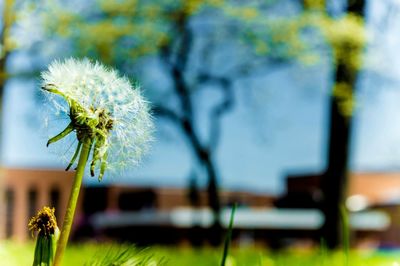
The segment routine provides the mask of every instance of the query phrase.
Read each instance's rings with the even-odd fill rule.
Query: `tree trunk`
[[[322,180],[322,188],[324,196],[324,201],[323,210],[325,217],[325,222],[322,229],[322,237],[325,241],[328,248],[333,249],[339,247],[343,240],[342,238],[344,225],[341,222],[343,218],[340,210],[344,205],[346,190],[346,186],[348,179],[348,170],[349,148],[351,127],[352,117],[344,114],[341,108],[341,99],[336,96],[332,93],[330,101],[330,120],[329,139],[328,162],[327,169]],[[353,67],[348,63],[338,60],[335,72],[335,84],[346,84],[350,90],[350,101],[354,101],[353,96],[358,70]],[[355,1],[349,1],[348,9],[348,13],[352,13],[359,16],[363,16],[364,6],[364,0],[357,0]]]
[[[222,238],[222,229],[220,221],[220,210],[221,210],[218,191],[217,176],[216,168],[212,159],[210,152],[201,145],[194,131],[192,122],[183,120],[182,127],[191,144],[194,153],[201,166],[203,166],[206,170],[208,179],[207,190],[208,203],[213,213],[213,221],[207,237],[209,242],[214,245],[220,245]]]
[[[183,115],[178,119],[184,134],[185,134],[190,143],[196,158],[202,167],[206,170],[208,179],[207,191],[208,203],[213,213],[213,220],[208,239],[212,245],[220,245],[222,233],[220,221],[220,204],[218,191],[216,167],[215,166],[212,157],[212,153],[208,150],[206,146],[202,144],[195,129],[195,120],[193,114],[193,105],[190,93],[191,91],[184,79],[184,74],[192,47],[193,43],[193,35],[187,20],[183,15],[179,23],[182,34],[182,40],[179,47],[175,64],[171,65],[170,72],[174,85],[175,91],[180,101],[181,108]],[[163,56],[168,62],[169,54],[172,48],[170,48],[163,51],[167,54]]]
[[[218,193],[217,176],[216,169],[211,157],[211,154],[207,152],[207,156],[204,156],[202,160],[208,174],[208,184],[207,188],[208,192],[208,201],[213,213],[213,222],[211,227],[209,233],[208,239],[212,245],[217,245],[221,244],[222,238],[222,227],[220,221],[220,215],[221,209],[219,197]]]
[[[0,239],[4,239],[6,235],[6,224],[5,220],[6,214],[5,207],[5,190],[2,160],[3,158],[3,119],[3,101],[5,84],[7,79],[7,75],[6,64],[8,58],[9,52],[5,49],[7,49],[6,42],[12,22],[14,13],[13,14],[12,8],[14,4],[14,0],[7,0],[3,2],[2,27],[0,37],[0,45],[3,49],[2,54],[0,54]]]

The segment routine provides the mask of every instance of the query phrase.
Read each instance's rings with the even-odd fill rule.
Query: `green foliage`
[[[114,1],[101,0],[88,2],[91,7],[87,12],[78,13],[73,10],[64,7],[65,3],[49,4],[43,14],[47,22],[46,26],[49,34],[63,37],[70,40],[75,49],[76,56],[88,56],[99,59],[108,64],[117,64],[121,59],[134,61],[140,57],[157,53],[165,47],[170,45],[184,25],[189,17],[201,11],[205,6],[212,7],[218,7],[222,1],[216,0],[201,1],[195,0],[182,1],[160,0],[154,0],[146,1],[134,0]]]
[[[316,61],[306,38],[302,36],[306,21],[302,15],[296,16],[270,16],[264,8],[272,6],[280,1],[265,1],[262,7],[254,1],[239,3],[221,0],[209,0],[205,1],[193,0],[178,1],[166,0],[131,0],[115,1],[99,0],[97,1],[88,1],[90,8],[85,9],[85,12],[77,12],[73,9],[69,9],[62,4],[49,4],[43,14],[47,21],[46,26],[49,35],[62,37],[71,43],[76,56],[87,56],[99,59],[108,64],[121,64],[127,61],[133,62],[145,56],[161,53],[165,48],[174,49],[175,44],[181,40],[184,29],[189,25],[193,18],[207,14],[215,23],[213,29],[221,35],[228,31],[245,45],[249,45],[254,51],[256,56],[267,56],[283,59],[298,59],[305,62]]]
[[[72,245],[67,248],[65,256],[64,265],[108,265],[99,263],[104,262],[110,262],[110,258],[116,258],[120,256],[120,262],[128,258],[139,261],[147,261],[147,264],[135,264],[138,265],[169,265],[173,266],[188,265],[193,266],[216,265],[220,264],[221,251],[219,249],[205,248],[198,249],[171,247],[154,247],[143,250],[139,250],[129,245],[104,244],[86,243],[87,244]],[[269,251],[264,248],[237,248],[232,248],[227,265],[248,266],[344,266],[344,254],[340,252],[329,253],[328,251],[320,252],[317,250],[288,250],[277,252],[273,252]],[[398,252],[377,252],[365,250],[353,251],[349,252],[348,265],[355,266],[393,266],[400,262]],[[33,243],[24,244],[24,245],[11,242],[3,242],[0,254],[0,261],[7,262],[1,265],[10,266],[31,265],[32,256]]]
[[[325,0],[304,0],[305,11],[301,12],[283,13],[276,12],[276,8],[281,2],[276,0],[262,1],[246,1],[242,2],[219,0],[200,1],[196,0],[125,0],[117,1],[97,0],[85,1],[84,8],[78,8],[60,0],[58,1],[40,1],[39,7],[46,31],[51,39],[60,38],[66,42],[67,53],[80,57],[90,57],[123,69],[127,74],[131,73],[143,57],[162,54],[166,49],[172,51],[173,57],[181,56],[177,48],[182,40],[185,29],[191,26],[192,19],[205,18],[206,23],[213,23],[210,27],[215,34],[205,36],[210,40],[218,35],[222,44],[225,39],[239,41],[242,45],[240,49],[252,52],[253,57],[246,54],[246,63],[261,60],[268,58],[288,62],[297,62],[308,65],[317,63],[329,52],[333,66],[341,64],[346,66],[348,72],[357,72],[362,66],[362,56],[367,37],[363,18],[353,14],[348,14],[335,18],[330,17],[325,11]],[[338,95],[342,113],[347,116],[353,113],[354,105],[352,94],[348,94],[345,87],[352,84],[340,84],[334,91],[334,96]],[[229,31],[229,36],[223,35]]]
[[[336,63],[336,64],[343,63],[349,66],[350,70],[358,70],[361,66],[361,58],[362,50],[366,42],[366,35],[363,18],[353,14],[349,14],[339,19],[333,19],[327,16],[323,17],[320,22],[320,28],[328,42],[329,42],[333,49],[333,57]]]
[[[2,29],[0,30],[1,34],[0,33],[1,38],[0,55],[0,59],[2,58],[8,53],[15,49],[17,45],[16,42],[11,33],[12,26],[14,25],[16,18],[16,12],[14,4],[15,0],[5,0],[3,3],[3,15],[4,13],[2,20]]]
[[[128,73],[134,69],[143,57],[155,55],[162,55],[165,50],[172,51],[172,61],[182,56],[178,47],[185,37],[185,31],[197,17],[213,24],[212,30],[215,34],[207,33],[208,41],[224,43],[224,39],[228,37],[231,42],[239,42],[241,51],[238,55],[245,51],[245,65],[259,66],[257,62],[266,62],[266,58],[272,59],[278,62],[296,62],[307,65],[317,64],[328,53],[334,66],[342,65],[352,77],[362,66],[362,56],[367,37],[363,18],[353,14],[346,14],[337,18],[330,17],[325,11],[325,0],[308,0],[304,2],[304,12],[281,13],[275,12],[281,1],[268,0],[261,3],[254,1],[236,2],[220,0],[209,0],[205,1],[193,0],[180,1],[164,0],[124,0],[120,1],[94,0],[87,2],[87,6],[82,13],[66,7],[64,3],[48,5],[44,14],[49,35],[61,37],[71,44],[74,55],[81,57],[91,57],[124,69]],[[351,117],[355,105],[352,93],[352,84],[336,84],[332,92],[338,100],[342,114]]]
[[[267,57],[283,61],[297,61],[307,63],[315,63],[317,60],[316,56],[319,54],[313,49],[312,41],[304,36],[304,29],[308,26],[302,13],[294,15],[271,14],[261,6],[249,4],[248,6],[242,5],[226,5],[223,9],[224,14],[232,20],[239,24],[238,31],[242,39],[242,43],[252,49],[256,56],[263,57]],[[272,7],[275,2],[273,1],[267,5]]]
[[[137,266],[152,265],[156,266],[165,264],[162,259],[155,258],[151,253],[147,252],[147,250],[138,250],[134,247],[113,245],[115,246],[110,246],[106,252],[102,251],[101,252],[97,252],[94,257],[83,265],[88,266]]]

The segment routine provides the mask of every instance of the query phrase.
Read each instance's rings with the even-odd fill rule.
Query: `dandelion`
[[[141,96],[138,88],[133,88],[127,78],[119,76],[117,72],[104,66],[97,62],[93,63],[87,59],[80,60],[68,59],[64,61],[55,61],[49,66],[48,70],[42,73],[42,88],[51,105],[55,110],[54,115],[67,115],[70,121],[63,131],[48,140],[47,146],[57,142],[71,135],[75,135],[78,142],[77,146],[66,169],[70,170],[79,156],[75,176],[59,242],[57,248],[54,265],[59,265],[67,243],[74,215],[79,192],[87,161],[90,160],[90,175],[94,176],[98,171],[98,179],[101,181],[107,169],[119,167],[123,168],[132,163],[137,163],[145,150],[149,141],[153,126],[149,112],[148,104]]]
[[[33,266],[51,266],[53,262],[58,238],[60,233],[57,224],[56,219],[54,214],[55,210],[54,208],[45,207],[38,212],[35,216],[30,219],[28,226],[29,230],[32,231],[32,234],[37,233],[35,249]]]
[[[96,165],[100,165],[98,179],[102,179],[106,169],[122,169],[133,164],[137,164],[148,145],[153,126],[148,104],[140,94],[139,88],[134,88],[126,77],[120,77],[115,70],[109,69],[99,63],[93,63],[86,59],[80,61],[73,59],[68,59],[64,61],[55,61],[49,66],[48,70],[42,73],[42,88],[49,93],[45,94],[54,110],[54,116],[67,115],[71,121],[63,131],[48,141],[47,146],[75,132],[78,143],[77,148],[66,170],[71,168],[79,153],[85,140],[90,138],[93,149],[93,153],[90,166],[90,175],[95,176]]]

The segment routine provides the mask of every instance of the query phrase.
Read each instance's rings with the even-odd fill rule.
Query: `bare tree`
[[[232,109],[234,102],[232,87],[232,77],[218,77],[208,73],[200,73],[197,85],[203,85],[203,83],[212,82],[217,83],[218,87],[223,91],[224,97],[222,101],[214,107],[209,116],[210,122],[210,126],[209,143],[204,143],[200,140],[199,133],[196,129],[196,120],[194,116],[193,96],[192,95],[193,90],[185,80],[185,73],[188,69],[188,59],[192,49],[194,35],[185,16],[180,21],[179,29],[181,37],[178,46],[176,59],[173,61],[173,51],[171,46],[167,46],[163,47],[161,54],[167,72],[173,81],[173,88],[179,100],[179,113],[161,104],[155,107],[155,114],[166,118],[175,124],[181,131],[187,139],[198,163],[202,168],[206,170],[208,181],[207,189],[208,191],[208,202],[213,212],[214,219],[212,232],[209,239],[217,245],[220,241],[220,222],[219,218],[221,205],[218,193],[218,182],[219,176],[215,162],[214,153],[218,143],[220,131],[220,121],[221,117]]]
[[[154,114],[175,125],[186,139],[193,154],[193,163],[202,169],[207,177],[207,191],[208,203],[213,213],[213,222],[208,238],[212,243],[217,244],[221,242],[221,229],[220,216],[221,206],[218,181],[220,177],[217,166],[215,155],[220,139],[221,129],[221,119],[234,108],[235,102],[233,89],[235,81],[247,73],[242,65],[250,65],[253,58],[248,58],[237,67],[225,74],[217,74],[210,69],[207,59],[214,50],[214,42],[210,40],[204,43],[196,62],[201,64],[201,68],[193,68],[193,56],[196,43],[200,38],[199,28],[193,24],[197,14],[204,10],[218,13],[215,25],[208,25],[212,27],[230,27],[228,21],[221,19],[223,12],[222,7],[208,2],[186,1],[175,6],[168,1],[144,1],[139,3],[136,9],[122,9],[121,5],[133,6],[135,1],[128,1],[119,3],[110,4],[105,1],[90,14],[84,17],[74,14],[69,14],[63,17],[68,17],[67,21],[53,21],[49,28],[51,33],[58,32],[60,28],[76,30],[68,37],[75,47],[75,54],[79,56],[91,56],[114,65],[125,71],[136,67],[135,61],[144,57],[157,58],[170,82],[169,91],[178,104],[172,107],[165,99],[153,99]],[[219,91],[222,97],[210,110],[208,116],[209,123],[208,134],[208,139],[204,140],[200,135],[196,113],[196,93],[209,85]],[[141,44],[142,38],[140,30],[147,26],[146,38],[154,38],[153,42],[146,40]],[[127,22],[125,26],[114,26],[114,19],[123,17]],[[109,36],[90,35],[98,30],[109,29]],[[164,84],[160,84],[158,88],[154,88],[152,93],[156,94],[163,89]],[[232,35],[228,36],[234,38],[237,31],[233,27],[228,30]],[[168,33],[159,29],[168,24]],[[121,51],[129,51],[128,55],[121,55]],[[125,27],[130,30],[119,33]],[[140,32],[132,32],[131,29],[138,29]],[[149,14],[149,9],[156,13]],[[156,26],[154,21],[161,21]],[[133,47],[125,46],[133,43]],[[205,19],[211,18],[205,14]],[[140,40],[135,42],[135,37]]]
[[[76,56],[88,56],[99,59],[115,66],[128,73],[132,73],[137,60],[148,57],[158,59],[170,83],[168,90],[178,104],[173,106],[165,99],[153,99],[154,114],[174,124],[186,139],[193,154],[193,162],[203,170],[207,177],[208,203],[213,213],[213,225],[208,238],[214,243],[220,243],[221,229],[220,218],[221,204],[218,192],[220,176],[215,158],[221,132],[221,119],[235,107],[234,86],[235,82],[244,77],[268,66],[290,61],[302,52],[297,32],[292,35],[292,29],[298,27],[293,21],[285,22],[280,18],[278,23],[266,15],[268,4],[258,4],[252,1],[248,5],[225,1],[204,1],[188,0],[176,4],[166,0],[140,1],[127,0],[116,3],[105,1],[86,9],[90,11],[84,14],[67,13],[61,8],[57,9],[53,8],[46,13],[51,21],[48,27],[50,34],[60,33],[68,38]],[[228,71],[222,72],[214,70],[207,59],[221,52],[221,47],[215,49],[215,43],[221,42],[221,36],[213,40],[207,35],[207,42],[202,43],[202,53],[196,52],[201,34],[200,26],[195,24],[200,20],[211,22],[206,26],[218,35],[222,32],[227,33],[222,38],[238,41],[241,50],[251,47],[249,54],[245,56],[231,55],[232,61],[239,61]],[[196,93],[209,85],[219,91],[222,96],[208,113],[208,139],[203,139],[198,126],[196,100]],[[167,84],[159,84],[153,91],[154,95],[166,88]],[[202,67],[195,67],[196,63]],[[192,59],[195,54],[197,59]]]

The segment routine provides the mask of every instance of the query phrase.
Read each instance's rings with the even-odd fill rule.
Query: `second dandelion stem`
[[[62,261],[63,255],[66,248],[72,225],[73,221],[79,194],[87,161],[88,161],[89,154],[91,149],[91,139],[86,139],[83,143],[75,175],[74,180],[69,199],[67,209],[65,214],[61,232],[60,238],[58,242],[53,266],[60,266]]]

